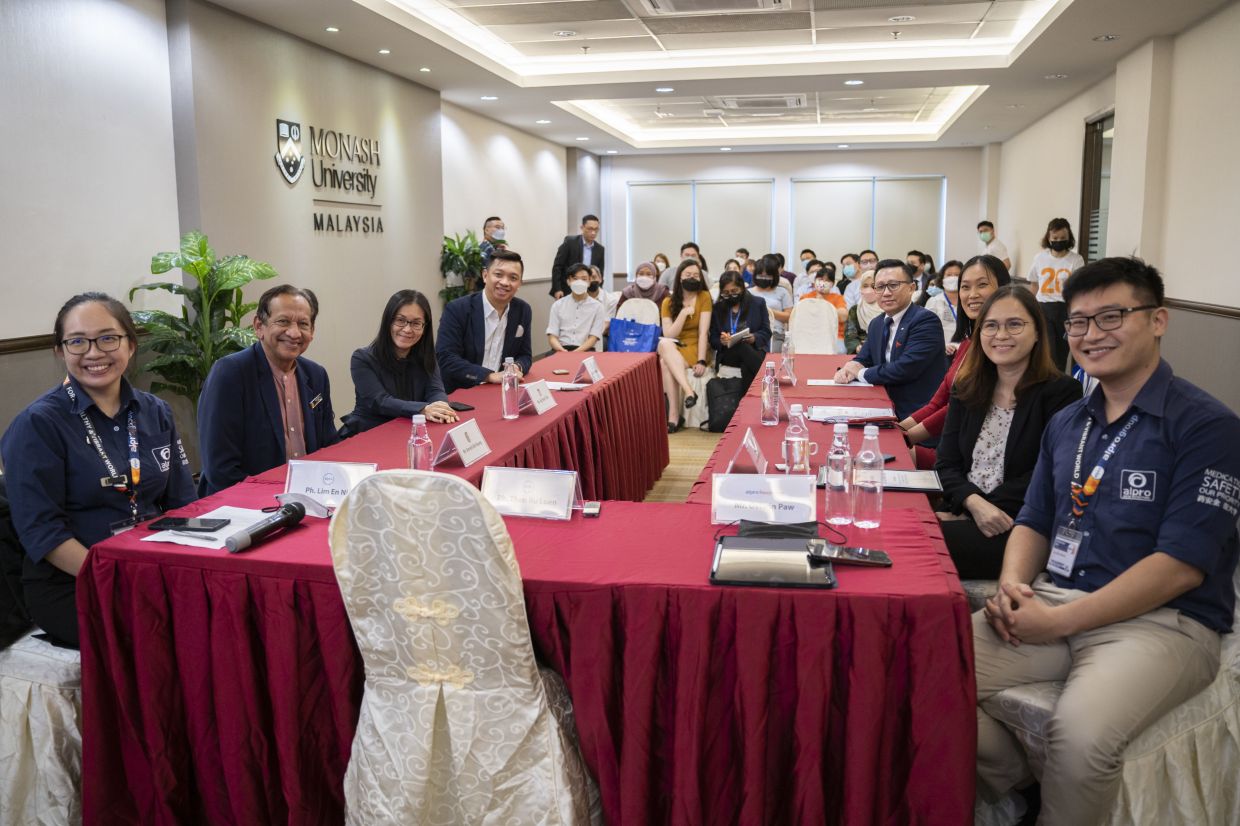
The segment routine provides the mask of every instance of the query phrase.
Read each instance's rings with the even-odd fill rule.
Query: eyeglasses
[[[1136,307],[1112,309],[1105,310],[1090,316],[1074,316],[1065,321],[1065,328],[1068,336],[1077,337],[1085,335],[1088,331],[1091,319],[1100,331],[1113,331],[1121,327],[1127,314],[1141,311],[1158,309],[1158,305],[1142,305]]]
[[[397,329],[409,328],[414,332],[421,332],[425,327],[425,321],[422,319],[411,320],[401,316],[396,316],[392,323]]]
[[[122,342],[128,336],[124,334],[106,334],[94,338],[82,337],[67,338],[61,341],[61,345],[66,352],[75,355],[84,355],[89,352],[92,344],[101,352],[112,352],[118,350]]]
[[[985,321],[981,326],[980,330],[982,335],[988,337],[993,337],[997,335],[1001,327],[1011,336],[1016,336],[1021,334],[1030,323],[1025,320],[1013,318],[1005,320],[1001,325],[999,321],[991,320]]]
[[[894,292],[904,286],[915,282],[902,280],[901,281],[887,282],[880,284],[876,283],[873,285],[873,289],[878,292],[883,293]]]

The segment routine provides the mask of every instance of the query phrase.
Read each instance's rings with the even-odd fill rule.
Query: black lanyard
[[[84,410],[78,414],[85,428],[88,442],[95,448],[109,475],[100,479],[101,487],[111,487],[119,492],[128,494],[132,518],[136,520],[138,516],[138,507],[136,495],[140,479],[140,459],[135,415],[132,409],[128,412],[127,427],[130,477],[119,473],[106,452],[95,428]],[[76,394],[67,376],[63,385],[72,404],[76,405]]]
[[[1092,425],[1092,416],[1087,415],[1087,420],[1083,430],[1074,463],[1073,477],[1071,484],[1072,519],[1068,527],[1075,527],[1076,523],[1084,514],[1105,473],[1105,468],[1120,444],[1140,418],[1140,414],[1134,412],[1112,440],[1083,484],[1080,481],[1080,477],[1084,450]]]

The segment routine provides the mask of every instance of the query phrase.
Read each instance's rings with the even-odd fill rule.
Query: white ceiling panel
[[[999,20],[992,21],[988,19],[979,28],[975,36],[979,38],[1006,38],[1012,36],[1016,28],[1019,24],[1018,21],[1012,20],[1005,21]]]
[[[597,21],[567,21],[551,25],[539,23],[487,26],[489,31],[508,42],[560,41],[580,44],[585,39],[601,37],[648,36],[648,32],[639,20],[627,20]],[[576,35],[572,37],[557,37],[555,31],[575,31]]]
[[[550,2],[492,6],[477,6],[458,9],[460,13],[469,20],[482,26],[527,24],[532,23],[555,24],[565,20],[581,21],[630,19],[634,16],[620,0],[581,0],[577,2]]]
[[[909,5],[870,9],[854,9],[831,11],[819,9],[815,14],[815,25],[820,28],[861,27],[895,27],[944,23],[979,22],[995,4],[988,2],[969,2],[949,5]],[[915,16],[915,21],[898,25],[890,23],[889,18],[896,16]]]
[[[794,30],[758,32],[715,33],[692,35],[660,35],[659,39],[667,49],[706,49],[781,46],[806,46],[810,44],[810,34],[808,30]]]
[[[889,42],[895,39],[907,42],[936,40],[968,39],[977,25],[973,23],[961,23],[959,24],[940,24],[896,26],[892,25],[884,28],[870,27],[862,27],[831,29],[818,29],[817,34],[817,44],[861,44],[875,42]],[[893,38],[891,32],[897,30],[901,33],[898,38]]]
[[[661,51],[659,45],[652,37],[625,37],[606,39],[597,39],[581,42],[559,38],[554,42],[544,41],[512,44],[520,51],[527,56],[533,57],[548,56],[565,57],[581,55],[583,46],[589,46],[589,54],[612,54],[628,52],[654,52]]]
[[[673,17],[651,17],[643,18],[650,29],[655,35],[674,34],[699,34],[721,32],[753,32],[779,30],[805,30],[811,25],[810,13],[782,12],[752,14],[708,15]]]

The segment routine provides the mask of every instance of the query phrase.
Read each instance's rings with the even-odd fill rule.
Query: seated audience
[[[681,261],[692,260],[699,265],[704,286],[703,290],[709,290],[712,284],[706,263],[699,246],[692,240],[681,245],[680,250]],[[670,290],[677,271],[664,269],[659,282]]]
[[[659,356],[664,390],[668,403],[668,433],[678,431],[682,418],[680,414],[681,408],[692,408],[698,400],[685,374],[690,368],[696,377],[702,377],[709,366],[709,332],[712,309],[711,299],[705,288],[700,266],[694,259],[683,259],[675,272],[672,292],[663,302],[661,308],[663,337],[659,340],[657,351]]]
[[[895,258],[879,262],[874,283],[883,315],[871,321],[866,340],[854,360],[848,362],[835,373],[834,381],[843,384],[862,378],[872,384],[886,387],[899,420],[927,402],[943,377],[946,367],[943,349],[941,325],[934,314],[912,303],[914,289],[913,268]]]
[[[856,354],[865,342],[869,325],[875,318],[882,314],[878,304],[878,296],[873,287],[875,274],[871,270],[863,273],[856,281],[858,288],[858,301],[850,307],[845,330],[844,345],[846,354]]]
[[[785,338],[785,325],[789,319],[794,302],[789,288],[781,282],[780,274],[782,266],[778,257],[772,253],[762,257],[755,275],[752,293],[763,301],[771,312],[771,352],[780,352]]]
[[[944,329],[944,340],[950,356],[956,348],[951,345],[956,330],[957,308],[959,285],[959,277],[963,270],[963,264],[955,259],[946,263],[935,280],[928,289],[928,299],[925,306],[939,317]]]
[[[322,366],[302,356],[313,340],[319,307],[313,291],[282,284],[267,290],[259,299],[253,322],[258,341],[249,348],[216,361],[207,377],[197,405],[202,468],[198,489],[201,496],[210,494],[338,441],[327,372]]]
[[[934,449],[929,446],[937,441],[943,429],[953,381],[971,343],[974,323],[987,299],[1001,287],[1012,282],[1009,273],[999,260],[992,256],[982,255],[970,259],[964,267],[958,292],[958,300],[960,313],[953,342],[948,343],[947,350],[953,357],[947,372],[931,400],[900,423],[909,444],[915,446],[916,465],[923,469],[933,468],[935,460]]]
[[[581,350],[591,350],[602,339],[606,318],[604,306],[588,294],[591,281],[590,266],[579,264],[568,268],[567,275],[568,294],[554,302],[550,309],[549,323],[546,331],[549,345],[554,352]]]
[[[845,253],[840,258],[841,265],[840,276],[836,283],[836,291],[845,298],[846,306],[850,309],[855,305],[856,299],[850,300],[848,294],[851,289],[856,296],[857,286],[861,273],[857,253]]]
[[[531,331],[531,309],[527,303],[516,297],[523,277],[523,260],[517,252],[510,250],[495,250],[489,267],[483,273],[484,288],[482,292],[455,299],[445,307],[439,330],[436,352],[446,391],[488,383],[500,384],[504,359],[512,357],[523,376],[532,364]]]
[[[1108,258],[1081,267],[1067,281],[1063,293],[1068,312],[1067,330],[1072,356],[1100,385],[1086,398],[1063,409],[1047,427],[1036,466],[1005,551],[998,592],[973,618],[977,696],[979,793],[991,800],[1031,781],[1030,764],[1017,739],[986,711],[985,703],[1003,689],[1050,681],[1066,681],[1042,732],[1041,824],[1092,824],[1110,821],[1126,747],[1149,725],[1211,684],[1219,668],[1220,635],[1231,632],[1235,604],[1233,580],[1240,548],[1236,521],[1240,498],[1240,420],[1228,407],[1176,374],[1160,354],[1160,341],[1169,327],[1162,280],[1155,269],[1136,259]]]
[[[658,252],[653,256],[652,260],[656,268],[659,278],[671,266],[668,258],[665,254]],[[669,285],[664,285],[666,289]]]
[[[102,293],[88,292],[74,296],[61,307],[54,324],[54,353],[64,364],[67,377],[17,415],[0,441],[14,530],[24,550],[21,578],[26,607],[32,620],[57,644],[78,648],[79,630],[75,596],[76,577],[92,545],[140,521],[195,500],[191,471],[169,405],[155,396],[132,387],[124,376],[137,347],[138,333],[127,309],[118,301]]]
[[[949,551],[961,579],[995,579],[1002,568],[1003,550],[1023,501],[1038,455],[1042,434],[1052,415],[1082,396],[1080,383],[1065,375],[1052,364],[1048,328],[1030,291],[1009,285],[999,289],[984,305],[973,334],[973,343],[957,373],[935,466],[943,487],[942,509],[937,515]]]
[[[879,259],[877,253],[872,250],[864,250],[858,257],[858,272],[862,273],[876,271]],[[846,287],[844,294],[846,302],[850,308],[856,305],[860,298],[860,287],[859,280],[855,280]]]
[[[596,266],[590,266],[590,283],[588,289],[588,295],[603,305],[604,311],[603,335],[595,345],[594,349],[601,352],[606,350],[605,344],[609,331],[611,318],[614,318],[620,301],[620,293],[606,289],[606,280],[601,270]]]
[[[805,271],[794,279],[792,292],[794,299],[798,301],[805,295],[813,291],[815,276],[824,268],[824,262],[815,259],[805,263]]]
[[[845,335],[849,312],[844,299],[835,289],[834,276],[834,271],[826,267],[821,267],[813,271],[814,278],[810,290],[800,297],[799,301],[814,300],[822,300],[831,304],[835,307],[839,321],[836,337],[842,341]]]
[[[426,296],[416,290],[401,290],[391,296],[382,314],[378,332],[370,344],[355,350],[351,359],[351,373],[355,389],[355,408],[342,418],[343,424],[339,432],[342,438],[363,432],[395,418],[408,418],[421,412],[431,422],[455,422],[459,418],[449,405],[435,356],[432,312]]]
[[[657,305],[661,305],[663,300],[668,294],[668,288],[657,282],[658,269],[653,262],[643,262],[636,267],[634,281],[626,286],[621,292],[617,307],[623,305],[626,300],[633,298],[642,298],[653,301]]]
[[[739,368],[742,373],[741,377],[745,387],[750,385],[763,363],[769,345],[770,335],[769,318],[765,304],[753,296],[745,288],[740,272],[725,271],[720,279],[720,294],[711,314],[709,337],[711,349],[716,353],[717,364]],[[748,334],[737,336],[747,329]]]

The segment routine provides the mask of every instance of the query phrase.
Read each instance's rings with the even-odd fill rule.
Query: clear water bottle
[[[853,520],[852,479],[852,459],[849,447],[848,434],[848,424],[838,422],[834,427],[834,436],[831,448],[826,458],[826,521],[830,524],[840,526],[849,525]]]
[[[762,426],[775,426],[779,424],[781,403],[779,382],[777,376],[774,361],[765,363],[765,371],[762,383],[762,399],[761,422]]]
[[[502,418],[508,420],[519,418],[520,382],[520,375],[512,357],[505,358],[501,392]]]
[[[433,446],[428,430],[425,415],[415,413],[412,417],[412,431],[408,442],[407,451],[408,460],[410,469],[419,470],[431,470],[433,461]]]
[[[860,449],[853,458],[853,521],[858,528],[871,529],[879,527],[881,520],[883,489],[882,479],[884,464],[884,460],[879,446],[877,425],[866,425],[864,432],[864,438]]]
[[[786,332],[784,343],[782,349],[782,355],[783,361],[790,373],[795,370],[795,350],[793,337],[790,330]]]
[[[801,404],[792,404],[789,409],[788,424],[785,432],[784,447],[786,473],[797,475],[809,475],[811,471],[811,449],[809,439],[809,426]]]

